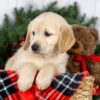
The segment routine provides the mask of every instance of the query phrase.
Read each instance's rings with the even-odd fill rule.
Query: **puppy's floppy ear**
[[[23,49],[26,50],[27,50],[28,46],[29,48],[30,42],[30,36],[28,32],[26,38],[25,43]]]
[[[59,52],[63,53],[64,52],[68,51],[74,44],[75,43],[75,39],[71,26],[67,27],[68,28],[63,27],[60,29],[61,33],[61,35],[59,39],[59,45],[58,43]]]
[[[27,29],[27,33],[25,43],[23,48],[25,49],[23,50],[27,50],[30,44],[30,38],[31,28],[33,23],[33,19],[29,24]]]

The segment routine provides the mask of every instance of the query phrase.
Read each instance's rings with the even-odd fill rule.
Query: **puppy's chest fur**
[[[17,54],[17,58],[13,66],[18,66],[18,64],[23,63],[33,63],[33,68],[35,64],[36,68],[40,69],[46,65],[48,64],[52,64],[56,66],[54,67],[57,67],[58,71],[60,71],[60,73],[62,73],[66,72],[66,68],[68,57],[67,53],[59,54],[55,56],[49,57],[47,57],[37,56],[33,54],[26,51],[21,52],[23,51],[20,52],[22,53]]]

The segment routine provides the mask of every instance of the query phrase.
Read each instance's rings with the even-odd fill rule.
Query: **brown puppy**
[[[77,42],[78,40],[79,42],[80,43],[76,43],[70,51],[70,53],[72,53],[70,56],[67,67],[69,72],[74,73],[72,72],[77,72],[81,71],[81,64],[79,62],[75,62],[74,58],[75,54],[80,54],[84,56],[88,56],[94,54],[95,52],[96,47],[98,40],[98,33],[96,29],[83,26],[77,25],[72,25],[73,31]],[[100,63],[98,62],[93,61],[92,63],[92,61],[88,61],[87,64],[88,65],[87,68],[91,75],[93,75],[95,79],[95,83],[99,85],[100,87]],[[80,44],[81,48],[79,50],[79,46]]]

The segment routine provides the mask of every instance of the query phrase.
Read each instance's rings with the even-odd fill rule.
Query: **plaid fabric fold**
[[[56,77],[55,78],[52,82],[50,87],[47,89],[43,91],[40,91],[37,87],[35,83],[33,83],[33,85],[30,89],[25,92],[23,92],[19,91],[18,87],[17,86],[17,81],[18,77],[16,73],[17,72],[12,71],[8,71],[0,70],[0,100],[69,100],[72,95],[73,95],[79,86],[84,76],[82,73],[78,73],[72,74],[68,73],[64,73]]]

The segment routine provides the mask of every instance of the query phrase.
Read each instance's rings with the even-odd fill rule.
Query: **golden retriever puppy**
[[[73,46],[75,42],[75,38],[71,27],[66,21],[63,17],[55,13],[51,12],[47,12],[40,15],[30,22],[27,31],[27,35],[25,43],[15,54],[14,56],[10,58],[6,64],[5,70],[15,70],[17,73],[19,77],[18,82],[18,86],[21,91],[25,91],[31,87],[34,80],[36,77],[36,81],[37,87],[41,90],[43,90],[49,87],[51,83],[54,76],[63,73],[65,73],[66,69],[67,62],[68,58],[68,54],[65,52],[67,51]]]

